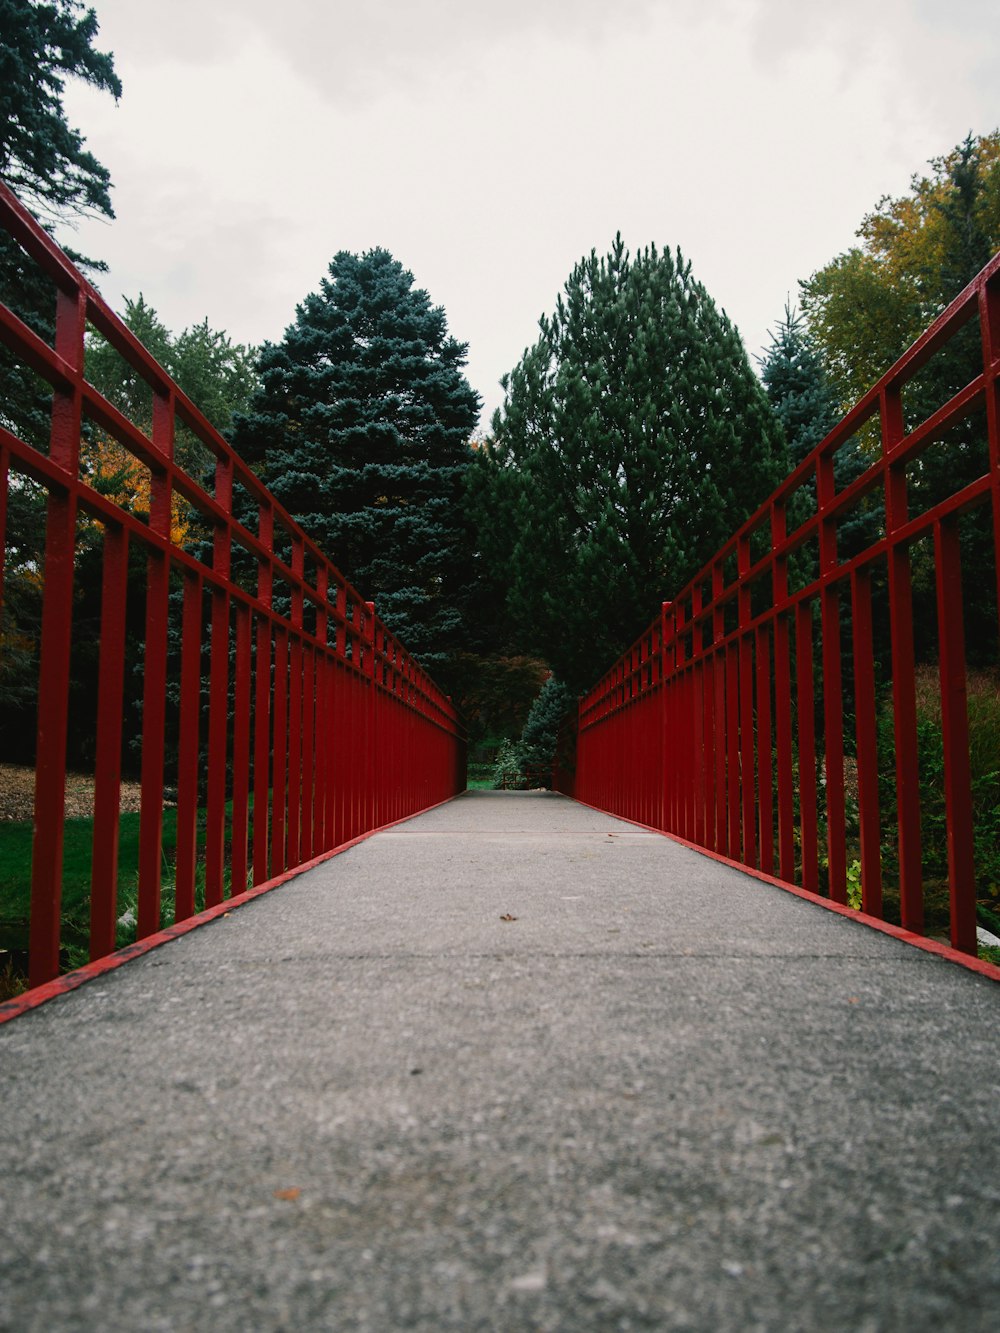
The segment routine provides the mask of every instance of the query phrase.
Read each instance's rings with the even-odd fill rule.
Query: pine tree
[[[550,768],[553,762],[560,727],[574,702],[565,686],[554,676],[550,676],[535,699],[524,725],[518,745],[522,771]]]
[[[92,49],[98,30],[97,15],[74,0],[51,0],[46,4],[29,0],[0,0],[0,174],[22,200],[45,218],[56,219],[68,213],[98,213],[113,218],[108,171],[85,146],[85,137],[66,120],[62,97],[66,76],[78,78],[119,98],[122,91],[111,55]]]
[[[796,467],[829,433],[841,418],[836,394],[826,374],[822,356],[808,332],[803,315],[786,302],[784,317],[771,332],[771,343],[761,363],[761,376],[771,405],[784,430],[791,469]],[[838,529],[838,551],[842,559],[855,554],[877,539],[880,529],[880,515],[863,500],[856,510],[842,519]],[[865,471],[872,461],[857,438],[844,442],[834,455],[834,478],[839,493]],[[810,482],[809,493],[815,497],[815,486]]]
[[[826,436],[840,418],[836,396],[827,379],[821,356],[808,335],[803,315],[786,302],[783,318],[770,333],[771,342],[764,357],[760,359],[761,376],[769,400],[784,430],[789,452],[789,463],[793,468]]]
[[[87,214],[113,218],[109,172],[86,147],[83,134],[67,121],[62,94],[67,78],[79,79],[118,98],[122,92],[111,55],[93,49],[98,30],[96,15],[73,0],[0,0],[0,177],[51,231],[59,220]],[[0,744],[5,754],[30,762],[33,757],[38,645],[41,619],[41,586],[38,574],[44,563],[45,491],[13,470],[8,500],[5,577],[0,615]],[[0,346],[0,424],[25,442],[45,452],[51,424],[51,386],[5,347]],[[50,344],[54,336],[55,286],[5,231],[0,231],[0,301]],[[104,267],[66,250],[72,259],[95,270]]]
[[[592,252],[574,268],[552,317],[540,320],[541,337],[504,381],[505,402],[493,419],[493,442],[483,452],[471,484],[485,552],[508,577],[510,606],[526,647],[540,652],[572,690],[582,690],[645,627],[661,601],[674,595],[786,473],[782,434],[735,329],[695,278],[681,255],[650,247],[631,260],[619,236],[604,259]]]
[[[366,597],[373,600],[381,617],[431,672],[439,671],[460,641],[470,538],[462,507],[463,477],[470,459],[468,439],[477,421],[479,399],[462,374],[467,347],[449,336],[443,308],[432,306],[427,291],[415,288],[413,276],[383,248],[359,256],[339,251],[318,291],[306,297],[280,345],[265,344],[259,362],[261,384],[248,415],[235,417],[233,444],[321,548]]]

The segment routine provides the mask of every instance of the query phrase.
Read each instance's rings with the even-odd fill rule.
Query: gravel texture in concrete
[[[1000,986],[723,866],[663,838],[550,794],[475,793],[380,834],[253,903],[0,1029],[3,1110],[0,1131],[0,1328],[21,1333],[67,1330],[859,1330],[993,1330],[1000,1319]]]

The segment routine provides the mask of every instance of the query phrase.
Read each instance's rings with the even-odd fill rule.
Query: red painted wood
[[[196,899],[197,829],[199,794],[199,749],[201,698],[201,668],[203,637],[203,581],[196,571],[185,571],[184,582],[181,639],[181,669],[178,752],[176,873],[175,884],[175,920],[180,921],[194,914]]]
[[[280,625],[275,631],[274,654],[273,727],[272,744],[271,861],[271,876],[282,873],[288,866],[286,836],[288,725],[288,631]]]
[[[813,892],[818,890],[816,759],[814,695],[813,617],[811,604],[802,601],[796,609],[796,712],[799,764],[798,780],[800,809],[800,827],[803,886]]]
[[[65,756],[68,703],[63,685],[69,674],[75,523],[75,505],[70,497],[53,494],[49,498],[46,534],[45,583],[40,659],[34,823],[31,918],[29,932],[30,980],[33,986],[48,980],[58,972],[65,777]]]
[[[865,912],[880,917],[882,913],[881,825],[879,801],[876,702],[870,568],[863,566],[855,569],[852,578],[852,608],[856,730],[856,746],[860,841],[862,907]]]
[[[973,822],[962,595],[961,562],[957,522],[938,522],[935,526],[936,569],[941,708],[947,829],[951,932],[951,947],[974,956],[977,952],[976,917],[976,880],[973,853]]]
[[[756,631],[756,664],[758,806],[759,814],[759,867],[766,873],[772,873],[774,866],[772,729],[770,648],[767,628],[761,625]]]
[[[909,545],[901,540],[892,541],[895,533],[906,526],[908,514],[907,493],[904,461],[890,462],[886,477],[887,532],[891,543],[889,553],[889,578],[897,812],[900,877],[900,908],[903,927],[918,933],[924,929],[916,709],[911,570]],[[898,388],[884,390],[882,405],[883,455],[890,459],[903,439],[902,403]]]
[[[167,623],[169,591],[169,570],[166,557],[157,551],[148,555],[145,648],[143,660],[143,725],[139,867],[139,891],[137,933],[140,939],[159,930],[161,926],[161,883],[167,659]]]
[[[103,548],[102,597],[95,773],[94,820],[91,873],[90,956],[92,960],[114,950],[116,941],[123,695],[126,649],[126,603],[128,560],[128,533],[119,526],[105,529]]]
[[[248,886],[249,789],[250,777],[251,707],[251,629],[249,608],[237,601],[233,608],[235,648],[234,681],[232,806],[230,860],[230,895],[242,894]]]

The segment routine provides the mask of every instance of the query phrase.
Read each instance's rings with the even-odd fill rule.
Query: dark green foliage
[[[554,756],[559,729],[574,702],[565,686],[554,676],[550,676],[543,686],[530,711],[521,735],[519,744],[522,760],[526,768],[539,768],[551,764]]]
[[[434,673],[462,643],[463,605],[469,594],[471,536],[462,510],[463,478],[471,457],[467,441],[477,419],[478,399],[462,373],[467,347],[448,335],[445,314],[387,251],[377,248],[360,257],[343,251],[335,256],[319,291],[306,297],[280,345],[265,344],[259,362],[261,385],[249,414],[235,418],[233,444],[321,548],[368,599],[409,650]]]
[[[528,785],[551,785],[551,776],[560,727],[574,702],[565,686],[550,674],[532,705],[520,737],[516,743],[507,742],[501,749],[494,773],[494,786],[507,788],[522,788]]]
[[[234,413],[248,410],[258,383],[254,365],[257,350],[233,342],[226,333],[210,328],[207,318],[174,336],[140,293],[136,301],[126,298],[123,322],[215,427],[224,434],[230,428]],[[152,398],[150,388],[106,340],[93,335],[88,341],[86,355],[86,379],[124,414],[147,432],[151,427]],[[177,439],[178,457],[184,465],[193,446],[183,425],[178,425]]]
[[[573,692],[585,688],[646,625],[663,599],[673,596],[786,473],[786,459],[780,429],[749,364],[739,335],[678,255],[650,247],[631,260],[619,236],[606,258],[592,253],[574,268],[552,318],[542,318],[540,338],[505,380],[506,401],[493,420],[494,439],[483,452],[472,479],[472,497],[488,562],[508,577],[508,607],[523,647],[541,653]]]
[[[819,444],[839,420],[841,415],[834,390],[827,379],[820,354],[806,331],[804,317],[787,302],[784,316],[770,333],[771,342],[764,357],[760,359],[762,380],[769,400],[784,430],[789,453],[789,464],[793,468]]]
[[[22,481],[10,488],[8,498],[3,590],[3,599],[0,608],[0,753],[6,761],[32,762],[34,753],[38,658],[42,610],[42,584],[39,574],[44,538],[44,501],[40,489],[32,483]]]
[[[970,675],[968,693],[969,750],[972,787],[974,854],[978,898],[989,914],[1000,912],[1000,687],[996,673],[975,672]],[[944,755],[940,699],[936,668],[919,669],[917,679],[917,737],[923,871],[928,930],[946,930],[948,921],[948,858],[944,774]],[[891,701],[887,700],[878,717],[879,783],[883,833],[882,856],[887,902],[891,907],[898,902],[898,851],[896,835],[896,794],[895,749]]]
[[[66,77],[78,78],[119,98],[122,90],[111,55],[92,49],[99,28],[96,14],[73,0],[53,0],[49,3],[33,3],[29,0],[0,0],[0,176],[23,200],[48,218],[67,212],[97,212],[112,217],[109,173],[85,146],[84,136],[67,122],[62,98]]]
[[[78,78],[117,97],[122,93],[111,56],[92,49],[98,26],[94,13],[69,0],[42,4],[19,0],[0,0],[0,176],[50,229],[60,217],[92,213],[113,217],[108,172],[85,147],[83,135],[66,121],[62,98],[66,78]],[[32,759],[45,516],[44,491],[20,476],[12,475],[9,500],[4,602],[0,615],[0,738],[7,756]],[[51,417],[51,390],[5,348],[0,348],[0,423],[32,447],[46,451]],[[0,299],[47,342],[54,336],[55,288],[6,233],[0,236]]]
[[[448,670],[454,697],[458,703],[469,738],[470,747],[489,743],[488,739],[514,736],[520,733],[532,704],[548,673],[544,662],[539,659],[521,655],[459,653],[453,660]]]
[[[110,55],[92,49],[98,26],[95,14],[72,0],[57,0],[44,4],[21,0],[0,0],[0,177],[50,228],[61,216],[98,213],[113,218],[108,172],[86,148],[82,134],[67,123],[62,98],[66,78],[78,78],[119,98],[122,90]],[[49,342],[54,334],[55,289],[5,232],[0,237],[0,299]],[[49,390],[31,372],[18,365],[6,348],[0,348],[0,381],[4,386],[0,423],[40,449],[48,438]]]
[[[827,377],[821,355],[807,329],[804,316],[786,302],[784,317],[770,333],[771,343],[761,363],[761,376],[769,400],[784,430],[790,468],[794,469],[828,435],[841,418],[837,396]],[[853,512],[843,515],[838,525],[838,553],[842,559],[850,558],[878,539],[884,526],[884,514],[864,499]],[[834,455],[834,478],[837,492],[844,490],[874,462],[856,437],[845,442]],[[812,506],[793,506],[789,531],[815,509],[815,484],[806,487]],[[803,583],[816,574],[799,568],[798,577]]]

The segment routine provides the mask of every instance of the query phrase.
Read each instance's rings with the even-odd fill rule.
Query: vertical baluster
[[[143,660],[143,722],[139,867],[138,938],[142,939],[159,931],[161,924],[162,847],[170,561],[166,552],[151,546],[147,556],[145,648]],[[153,444],[166,461],[166,467],[153,469],[150,481],[150,530],[169,543],[171,534],[172,470],[174,446],[174,393],[156,390],[153,397]]]
[[[837,567],[837,540],[836,517],[828,512],[835,499],[834,465],[832,454],[819,458],[817,470],[817,498],[819,518],[820,569],[822,582],[821,601],[821,620],[823,679],[824,751],[829,896],[834,901],[846,904],[845,800],[844,789],[843,703],[839,588],[831,579]]]
[[[264,883],[269,877],[269,783],[271,762],[271,668],[272,622],[268,613],[257,616],[254,691],[254,808],[253,831],[253,885]],[[273,608],[274,516],[272,505],[261,502],[258,513],[258,534],[265,551],[258,559],[257,584],[257,598],[269,613]]]
[[[114,951],[116,940],[123,700],[126,649],[125,626],[128,561],[128,532],[119,524],[108,524],[104,530],[95,774],[94,822],[92,850],[90,927],[90,959],[98,959]]]
[[[737,541],[738,592],[737,597],[739,635],[738,639],[740,736],[739,762],[740,768],[742,841],[742,859],[745,865],[757,866],[756,829],[756,794],[755,767],[753,635],[749,628],[752,619],[751,588],[748,576],[751,562],[750,539],[745,533]]]
[[[877,731],[870,567],[865,566],[854,570],[852,577],[852,607],[858,788],[861,852],[862,910],[871,915],[882,918],[881,833],[878,776]]]
[[[917,933],[923,933],[922,866],[911,573],[910,554],[907,544],[893,540],[893,534],[907,522],[908,510],[905,464],[891,462],[892,449],[903,439],[902,404],[898,387],[892,387],[882,392],[882,434],[884,455],[888,461],[886,488],[887,533],[889,538],[889,580],[900,883],[901,920],[904,927]]]
[[[236,601],[233,609],[235,640],[233,734],[233,775],[230,870],[232,896],[246,891],[248,871],[249,798],[251,729],[251,628],[249,608],[241,601]]]
[[[184,578],[181,643],[180,719],[178,753],[177,833],[175,875],[175,921],[185,920],[194,913],[197,853],[197,826],[199,791],[199,747],[203,629],[203,585],[201,576],[187,569]]]
[[[271,835],[271,876],[275,877],[284,871],[290,862],[286,846],[286,815],[288,803],[288,632],[284,625],[278,623],[274,635],[274,665],[272,770]]]
[[[960,548],[957,519],[936,522],[935,537],[940,679],[950,901],[951,946],[973,956],[977,956],[976,911],[976,880],[973,853],[973,823]]]
[[[226,780],[227,776],[230,621],[231,525],[233,474],[232,460],[224,455],[217,459],[215,497],[225,516],[215,527],[211,592],[208,752],[208,784],[206,822],[205,874],[206,878],[205,901],[207,907],[219,904],[223,900],[226,829]]]
[[[761,625],[756,632],[756,646],[757,750],[760,870],[770,875],[774,869],[772,738],[771,679],[769,631],[767,625]]]
[[[813,612],[811,603],[801,600],[796,606],[796,685],[799,752],[799,789],[803,887],[813,892],[818,892],[818,837],[813,656]]]
[[[47,500],[39,680],[31,902],[29,934],[29,981],[34,987],[58,975],[59,961],[66,756],[79,456],[83,347],[86,307],[82,293],[58,291],[55,348],[70,370],[71,385],[54,388],[49,459],[65,472],[65,485],[51,486]]]

